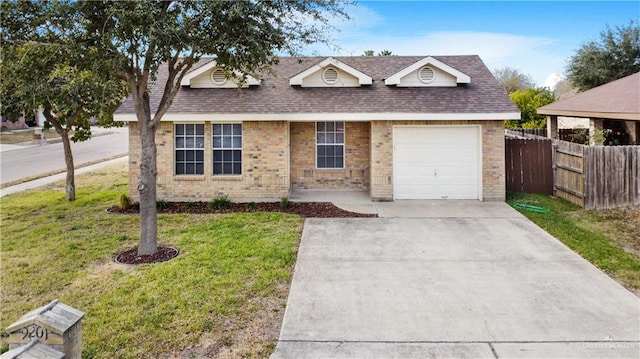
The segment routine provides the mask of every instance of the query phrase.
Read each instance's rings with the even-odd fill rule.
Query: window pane
[[[196,166],[196,174],[204,174],[204,164],[202,163],[197,163]]]
[[[223,142],[222,147],[225,148],[231,148],[232,143],[231,138],[232,137],[225,136],[221,139],[223,139]]]
[[[233,174],[241,174],[241,164],[239,163],[234,163],[233,166]]]
[[[227,162],[232,160],[232,155],[233,157],[232,151],[225,150],[227,151],[223,151],[223,161]]]
[[[214,150],[216,151],[213,151],[213,159],[215,162],[219,162],[222,161],[222,151],[218,150]]]
[[[326,149],[326,156],[334,156],[335,154],[335,146],[324,146]]]
[[[184,151],[182,150],[178,151],[176,151],[176,161],[184,161],[185,156],[184,155]]]
[[[327,168],[334,168],[335,166],[335,159],[332,157],[328,157],[330,158],[326,158],[325,164]]]
[[[320,144],[324,144],[325,142],[325,135],[321,133],[318,133],[317,136],[317,143]]]
[[[195,146],[195,139],[193,138],[186,138],[185,148],[194,148]]]
[[[329,132],[333,132],[334,130],[334,122],[327,122],[325,126],[326,131]]]
[[[344,131],[344,122],[336,122],[335,127],[335,131],[343,133]]]
[[[240,137],[233,137],[233,148],[241,148],[242,146],[242,138]]]
[[[231,133],[232,125],[230,124],[223,124],[223,135],[230,135]]]
[[[223,174],[232,174],[232,164],[230,163],[223,163]]]
[[[184,133],[184,125],[176,125],[175,127],[176,135],[183,135]]]
[[[200,137],[196,138],[196,148],[204,148],[204,138]]]
[[[193,135],[194,133],[194,129],[195,125],[188,124],[184,126],[186,126],[186,134],[189,135]]]
[[[317,162],[318,169],[319,168],[325,168],[326,166],[326,164],[325,157],[318,157]]]
[[[325,130],[325,123],[323,122],[318,122],[317,125],[317,131],[320,132],[326,131]]]
[[[240,150],[236,150],[234,151],[233,152],[233,161],[236,162],[241,162],[241,152]]]
[[[186,163],[185,166],[186,167],[185,172],[187,174],[194,174],[195,168],[194,164],[190,163]]]
[[[199,149],[199,151],[195,151],[196,155],[196,161],[201,162],[205,161],[204,160],[204,151],[200,151]]]
[[[242,135],[242,125],[240,124],[234,124],[233,127],[233,135],[239,136]]]
[[[186,153],[186,160],[189,161],[194,161],[195,159],[195,155],[194,151],[185,151]]]
[[[328,143],[335,143],[335,136],[332,132],[331,134],[326,134],[325,137],[325,142]]]
[[[222,146],[222,138],[220,137],[213,137],[213,148],[221,148]]]
[[[345,147],[341,145],[336,145],[335,148],[335,155],[338,156],[342,157],[344,152],[343,148]]]
[[[340,144],[344,143],[344,134],[342,133],[338,133],[336,134],[335,143],[340,143]]]
[[[214,174],[222,174],[222,164],[220,163],[214,163]]]
[[[179,175],[185,174],[184,172],[184,168],[183,164],[177,164],[176,167],[176,174]]]
[[[324,156],[326,153],[326,151],[325,147],[327,146],[318,146],[317,148],[317,152],[318,156]]]
[[[202,124],[198,124],[200,125],[196,125],[196,134],[202,136],[204,135],[204,125]]]
[[[184,148],[185,146],[185,139],[182,137],[177,137],[176,140],[176,148]]]
[[[214,124],[213,127],[213,135],[214,135],[218,136],[222,134],[222,125],[218,124]]]
[[[336,168],[343,168],[344,166],[344,159],[341,157],[336,157],[336,163],[335,161]]]

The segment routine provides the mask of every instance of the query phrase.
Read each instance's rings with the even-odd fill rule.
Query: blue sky
[[[377,52],[384,49],[390,50],[396,55],[455,55],[478,54],[491,70],[507,66],[516,68],[532,77],[538,86],[542,86],[551,73],[563,73],[569,58],[583,42],[599,39],[599,33],[608,25],[613,27],[628,24],[630,20],[638,21],[640,17],[640,1],[528,1],[368,1],[364,0],[347,10],[352,20],[334,20],[333,25],[340,30],[332,36],[336,49],[330,49],[323,45],[314,46],[313,51],[323,55],[361,55],[364,50],[371,49]]]

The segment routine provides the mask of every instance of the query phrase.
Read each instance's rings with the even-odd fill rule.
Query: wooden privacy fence
[[[585,178],[585,209],[600,209],[640,205],[640,146],[608,146],[584,147]]]
[[[547,139],[529,139],[507,138],[505,149],[506,181],[506,187],[508,191],[534,193],[553,194],[552,149],[551,142]]]
[[[601,146],[593,147],[562,141],[544,138],[528,139],[517,139],[507,137],[505,149],[506,174],[507,190],[534,193],[552,194],[587,209],[602,209],[640,205],[640,146]]]

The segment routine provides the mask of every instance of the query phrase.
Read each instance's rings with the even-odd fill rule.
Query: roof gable
[[[260,85],[262,81],[251,76],[247,76],[247,77],[243,84],[241,72],[226,70],[218,66],[216,62],[213,60],[191,71],[184,76],[181,82],[181,86],[187,86],[193,88],[236,88],[240,87],[245,88],[254,85]]]
[[[442,62],[430,56],[428,56],[418,61],[385,79],[385,85],[394,85],[400,87],[454,87],[461,83],[470,83],[471,81],[469,76]]]
[[[373,81],[371,77],[356,69],[332,57],[329,57],[294,76],[290,78],[289,83],[291,86],[312,87],[359,87],[363,85],[371,85]],[[335,69],[334,73],[331,69]]]

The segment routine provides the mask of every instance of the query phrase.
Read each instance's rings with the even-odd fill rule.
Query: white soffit
[[[303,86],[304,79],[317,72],[321,72],[324,69],[331,66],[336,68],[356,78],[357,78],[359,86],[366,85],[371,85],[373,81],[372,78],[358,70],[332,57],[330,57],[307,69],[293,77],[289,81],[291,86]]]
[[[401,79],[410,73],[418,71],[425,66],[432,66],[456,78],[456,83],[471,83],[469,76],[430,56],[429,56],[409,66],[385,79],[385,85],[401,85]]]
[[[224,85],[217,85],[212,80],[210,85],[202,85],[202,83],[192,83],[193,80],[203,75],[209,77],[211,71],[214,71],[218,67],[216,61],[212,61],[186,74],[181,81],[181,86],[186,86],[200,88],[237,88],[239,83],[230,78]],[[261,80],[248,75],[246,81],[241,87],[256,86],[261,84]],[[233,71],[234,74],[239,80],[243,74],[237,71]]]

